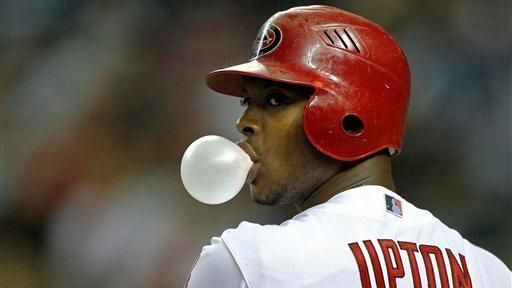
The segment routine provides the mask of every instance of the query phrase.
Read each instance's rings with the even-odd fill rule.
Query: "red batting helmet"
[[[305,132],[309,140],[317,149],[325,154],[340,160],[349,161],[360,159],[387,148],[393,154],[400,152],[410,91],[410,73],[407,61],[402,51],[393,38],[379,26],[361,17],[337,8],[325,6],[309,6],[294,8],[275,14],[261,27],[250,56],[250,62],[215,71],[207,75],[206,82],[211,89],[224,94],[242,96],[243,76],[248,76],[313,87],[315,91],[305,107],[303,121]]]

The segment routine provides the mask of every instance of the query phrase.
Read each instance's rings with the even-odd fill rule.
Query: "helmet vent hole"
[[[356,115],[352,114],[351,114],[344,116],[341,123],[344,131],[346,133],[350,136],[357,136],[361,135],[364,129],[364,124],[360,117]]]

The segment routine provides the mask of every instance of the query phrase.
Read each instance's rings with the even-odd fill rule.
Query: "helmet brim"
[[[241,97],[244,83],[244,77],[252,77],[275,81],[283,83],[290,84],[312,87],[315,88],[315,86],[305,81],[304,72],[298,73],[291,69],[260,62],[256,60],[249,62],[214,71],[208,74],[205,80],[208,87],[217,92],[223,94]]]

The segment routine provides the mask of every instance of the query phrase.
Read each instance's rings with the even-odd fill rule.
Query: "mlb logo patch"
[[[400,200],[396,198],[386,194],[385,193],[386,211],[395,215],[399,217],[402,217],[403,215],[402,208],[402,204]]]

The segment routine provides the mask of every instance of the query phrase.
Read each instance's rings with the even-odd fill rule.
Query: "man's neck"
[[[392,178],[391,161],[390,156],[383,154],[379,154],[360,162],[348,166],[344,166],[336,173],[311,193],[302,204],[296,204],[297,211],[303,211],[309,208],[325,202],[335,195],[356,187],[366,185],[379,185],[393,191],[395,190],[394,183]]]

